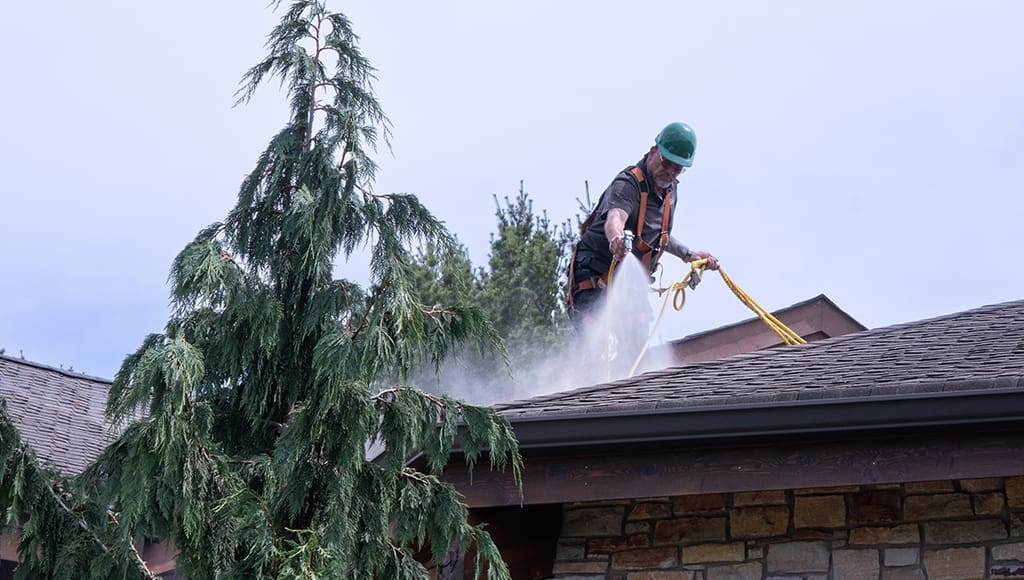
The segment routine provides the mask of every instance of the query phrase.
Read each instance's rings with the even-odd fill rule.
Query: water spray
[[[623,235],[623,243],[625,247],[627,257],[632,253],[635,236],[630,230],[624,230]],[[613,256],[608,273],[608,285],[611,284],[616,267],[619,262],[618,258]]]

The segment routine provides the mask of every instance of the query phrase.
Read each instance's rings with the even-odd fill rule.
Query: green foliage
[[[440,307],[458,303],[472,297],[476,290],[477,284],[466,248],[459,243],[453,252],[444,253],[444,249],[434,242],[430,240],[417,254],[411,267],[413,274],[413,281],[423,302]]]
[[[426,244],[417,255],[413,268],[419,293],[441,309],[466,297],[486,315],[502,338],[507,349],[505,361],[508,373],[494,372],[501,362],[488,352],[459,352],[458,360],[439,370],[439,378],[420,376],[418,380],[439,390],[451,388],[473,392],[474,397],[481,400],[494,400],[513,396],[525,382],[536,380],[545,381],[537,372],[538,367],[548,366],[546,358],[573,341],[564,310],[565,266],[574,238],[567,223],[553,225],[545,213],[535,214],[532,201],[520,183],[519,195],[500,204],[495,197],[497,230],[491,237],[491,250],[487,267],[474,270],[464,248],[459,246],[452,266],[445,266],[444,253],[434,244]]]
[[[29,578],[78,580],[85,574],[92,578],[154,578],[135,555],[135,545],[130,536],[119,535],[109,523],[118,517],[102,503],[83,493],[76,483],[43,466],[26,443],[22,441],[6,410],[6,404],[0,398],[0,506],[3,510],[5,531],[13,532],[20,527],[19,557],[22,561],[17,571],[17,578]]]
[[[566,228],[553,225],[545,213],[538,215],[534,213],[532,203],[520,182],[519,194],[512,200],[506,198],[504,207],[496,202],[497,232],[492,235],[488,269],[479,273],[480,293],[475,299],[507,342],[514,359],[532,358],[549,351],[563,340],[568,330],[564,310],[565,285],[559,276],[559,259],[572,238]]]
[[[468,267],[454,238],[412,194],[374,194],[370,187],[375,167],[369,155],[379,136],[387,137],[387,122],[370,88],[373,70],[359,52],[350,23],[317,0],[293,1],[267,41],[269,55],[246,74],[239,101],[247,101],[264,81],[278,79],[288,92],[292,114],[286,126],[274,136],[239,189],[238,202],[225,221],[208,226],[175,258],[171,271],[173,313],[163,333],[151,335],[124,362],[111,387],[107,416],[123,428],[119,437],[85,473],[71,482],[41,468],[4,414],[0,414],[1,506],[10,527],[24,514],[20,573],[42,578],[130,578],[148,576],[133,543],[143,537],[172,543],[179,551],[178,566],[191,580],[209,578],[426,578],[426,568],[411,556],[428,542],[437,560],[453,545],[478,544],[477,574],[506,579],[509,573],[486,532],[467,523],[467,512],[454,489],[437,478],[460,435],[466,440],[470,465],[487,452],[496,468],[510,467],[518,479],[521,462],[509,423],[490,410],[423,393],[405,384],[412,370],[438,363],[468,341],[501,352],[500,339],[480,308],[452,301],[439,308],[434,295],[420,294],[410,247],[431,247],[437,268],[454,276]],[[367,288],[334,276],[335,262],[367,247],[372,278]],[[429,474],[407,467],[408,458],[422,451]],[[367,455],[376,443],[385,450],[378,459]]]

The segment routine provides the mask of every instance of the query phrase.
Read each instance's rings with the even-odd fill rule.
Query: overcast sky
[[[664,2],[383,2],[366,0],[331,4],[351,17],[364,53],[378,70],[377,93],[393,125],[393,149],[380,151],[377,192],[415,192],[468,245],[474,264],[484,265],[495,221],[493,195],[513,195],[522,179],[536,206],[556,221],[573,218],[586,181],[595,199],[618,171],[639,158],[665,123],[679,120],[694,126],[699,143],[693,168],[682,176],[675,235],[691,247],[713,251],[731,277],[762,305],[773,310],[823,293],[869,328],[907,322],[1024,297],[1024,198],[1024,1]],[[8,4],[0,21],[0,178],[0,346],[7,354],[109,378],[148,333],[161,330],[168,314],[167,272],[174,255],[205,225],[223,218],[233,204],[239,183],[288,112],[276,85],[259,92],[250,106],[232,108],[239,78],[264,55],[262,43],[278,17],[256,1],[57,2]],[[672,339],[752,316],[713,274],[661,325],[662,338]],[[682,276],[682,265],[666,263],[665,285]],[[355,264],[341,267],[340,273],[365,271]]]

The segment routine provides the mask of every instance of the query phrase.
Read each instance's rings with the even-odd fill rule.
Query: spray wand
[[[633,248],[634,234],[628,230],[623,231],[623,243],[626,249],[626,254],[631,253]],[[618,262],[618,258],[613,256],[613,258],[608,272],[607,283],[610,287],[613,277],[614,271]]]

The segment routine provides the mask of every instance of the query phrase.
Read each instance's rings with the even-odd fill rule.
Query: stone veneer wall
[[[1018,477],[739,493],[698,495],[566,504],[553,577],[566,580],[752,580],[813,579],[958,580],[1024,577],[1024,477]]]

